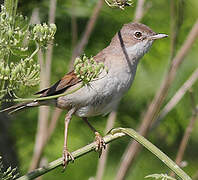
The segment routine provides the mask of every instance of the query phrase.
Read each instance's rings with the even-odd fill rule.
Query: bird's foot
[[[65,169],[70,159],[72,162],[74,162],[74,158],[71,153],[67,150],[68,149],[64,147],[63,152],[63,168]]]
[[[95,150],[99,153],[99,158],[101,156],[102,152],[102,150],[106,148],[106,145],[103,138],[102,137],[98,132],[95,132],[95,140],[97,145]]]

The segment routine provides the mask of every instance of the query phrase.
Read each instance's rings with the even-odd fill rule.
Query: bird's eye
[[[142,37],[142,33],[138,31],[137,30],[134,34],[137,39],[138,37],[138,39]]]

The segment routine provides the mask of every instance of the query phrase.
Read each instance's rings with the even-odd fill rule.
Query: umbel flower
[[[84,54],[82,58],[77,57],[74,63],[74,71],[78,78],[81,79],[84,85],[89,83],[91,81],[97,78],[98,78],[99,74],[101,73],[103,69],[106,69],[106,73],[107,72],[109,71],[105,68],[104,63],[100,62],[99,63],[94,60],[93,57],[89,58],[85,55]]]
[[[26,89],[33,89],[30,88],[38,85],[40,81],[40,68],[39,64],[35,60],[35,56],[38,53],[39,49],[46,50],[48,45],[54,38],[56,31],[56,25],[54,24],[47,25],[46,23],[33,25],[29,25],[27,18],[17,14],[13,16],[12,13],[8,13],[5,7],[1,5],[0,20],[0,97],[1,101],[6,94],[17,97],[19,95],[23,95]]]

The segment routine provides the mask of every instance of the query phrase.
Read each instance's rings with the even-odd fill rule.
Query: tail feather
[[[5,109],[1,110],[0,113],[5,112],[9,113],[7,114],[12,114],[13,113],[21,110],[27,108],[31,107],[35,107],[39,106],[39,104],[36,100],[36,102],[30,101],[32,102],[27,102],[15,105]]]

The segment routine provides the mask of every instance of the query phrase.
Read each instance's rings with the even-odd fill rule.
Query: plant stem
[[[9,18],[13,18],[12,19],[11,27],[13,31],[14,30],[15,22],[16,13],[18,5],[18,0],[5,0],[4,3],[5,9],[6,7],[6,12]],[[9,60],[10,54],[10,50],[9,53],[5,55],[4,54],[4,58],[7,65]],[[10,43],[10,37],[8,37],[8,43]]]
[[[198,80],[198,68],[197,68],[186,81],[179,89],[171,99],[164,107],[161,111],[158,117],[154,123],[152,124],[151,129],[152,130],[156,128],[161,122],[168,113],[179,103],[182,98],[186,93]]]
[[[115,128],[108,134],[103,138],[106,144],[110,142],[123,136],[127,135],[135,139],[135,140],[141,144],[156,156],[164,163],[173,171],[183,180],[191,180],[191,179],[183,170],[179,168],[179,166],[175,163],[166,155],[154,145],[134,130],[130,128]],[[36,169],[33,171],[23,176],[18,178],[17,180],[28,180],[33,179],[42,175],[62,165],[62,158],[60,158],[52,162],[46,167]],[[75,159],[92,151],[95,150],[96,146],[97,146],[96,142],[94,142],[73,152],[72,155]],[[71,161],[70,157],[68,161]]]
[[[31,54],[31,56],[26,59],[29,60],[31,59],[38,53],[39,49],[40,49],[38,44],[36,42],[36,47],[35,51]]]
[[[56,95],[44,97],[34,98],[20,98],[12,100],[15,102],[28,101],[37,101],[46,100],[55,99],[62,96],[67,96],[65,95],[71,94],[75,92],[81,88],[83,87],[82,83],[80,86],[70,91],[67,91],[64,93]]]
[[[111,131],[112,134],[117,133],[124,133],[136,140],[136,141],[142,145],[153,154],[156,156],[165,164],[176,174],[183,180],[191,180],[191,179],[180,167],[165,154],[159,149],[145,138],[139,134],[134,130],[130,128],[116,128]]]
[[[10,16],[14,15],[12,14],[13,10],[13,8],[14,4],[13,6],[14,2],[14,0],[5,0],[4,3],[4,5],[6,9],[6,11],[9,15]]]
[[[15,0],[14,2],[13,13],[14,18],[15,17],[17,13],[18,1],[19,0]]]
[[[18,178],[17,180],[28,180],[33,179],[42,175],[62,165],[62,158],[60,158],[50,163],[49,164],[47,167],[44,167],[36,169],[27,174],[23,176]],[[81,157],[81,156],[86,154],[94,150],[95,150],[97,144],[95,143],[97,142],[94,142],[81,148],[73,152],[72,151],[72,155],[75,159]],[[123,133],[115,133],[113,134],[109,134],[104,137],[103,138],[106,144],[112,141],[126,135]],[[70,156],[68,161],[71,161]]]

